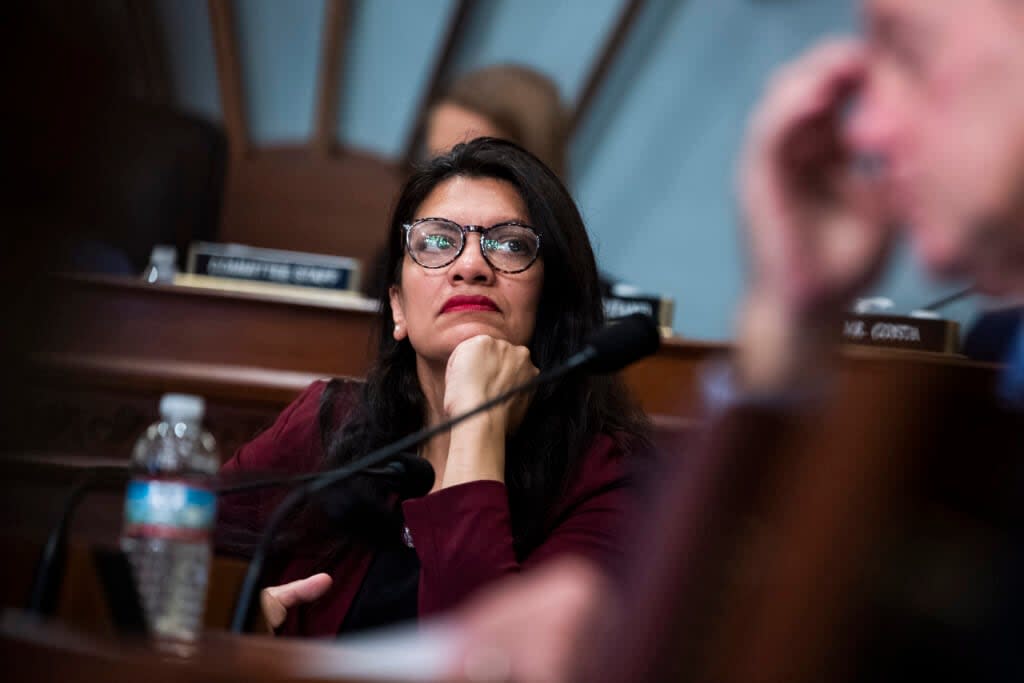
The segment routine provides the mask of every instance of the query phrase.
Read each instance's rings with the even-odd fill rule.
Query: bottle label
[[[179,480],[160,480],[134,479],[128,485],[126,494],[124,535],[136,537],[153,537],[195,542],[207,540],[215,519],[216,497],[212,491],[194,486]]]

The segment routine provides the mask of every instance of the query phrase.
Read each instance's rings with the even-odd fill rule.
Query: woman
[[[252,469],[307,470],[341,465],[409,433],[459,414],[567,359],[604,322],[594,258],[579,212],[558,177],[533,156],[510,142],[480,137],[432,161],[406,182],[389,225],[388,296],[382,304],[378,362],[361,388],[352,383],[315,383],[287,408],[269,430],[244,447],[224,466],[225,471]],[[430,494],[393,507],[393,494],[371,481],[362,483],[362,498],[346,490],[347,507],[330,515],[341,527],[319,524],[312,509],[294,519],[295,538],[277,583],[302,582],[264,594],[264,609],[272,626],[284,619],[283,633],[326,635],[390,623],[451,608],[485,584],[561,555],[580,555],[608,569],[622,553],[619,526],[629,506],[625,454],[646,449],[646,423],[617,379],[577,376],[540,388],[531,396],[521,396],[428,441],[420,452],[437,474]],[[261,527],[275,499],[224,500],[221,520]],[[350,504],[354,497],[372,504]]]

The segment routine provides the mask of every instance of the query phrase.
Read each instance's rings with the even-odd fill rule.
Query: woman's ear
[[[401,300],[401,293],[398,285],[391,285],[388,291],[394,325],[393,336],[396,341],[400,341],[406,338],[408,334],[404,312]]]

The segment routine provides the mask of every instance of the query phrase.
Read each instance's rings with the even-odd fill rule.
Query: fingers
[[[834,145],[839,136],[832,130],[810,130],[810,124],[839,109],[845,92],[862,77],[866,64],[862,44],[848,40],[833,40],[822,44],[797,61],[783,68],[774,76],[760,104],[751,119],[741,165],[741,191],[747,201],[763,201],[762,193],[779,191],[778,165],[787,158],[797,162],[812,158],[820,153],[822,146]],[[796,135],[801,132],[818,134]]]
[[[774,151],[782,141],[783,133],[794,126],[821,115],[836,105],[840,96],[863,75],[866,65],[865,50],[859,41],[833,39],[818,46],[801,58],[780,70],[772,80],[762,103],[752,119],[751,132],[755,139],[768,143],[768,151]]]
[[[284,622],[288,609],[303,604],[314,601],[323,595],[332,585],[332,578],[327,573],[319,573],[306,578],[281,585],[266,588],[261,593],[261,606],[264,617],[270,629],[276,629]]]
[[[494,396],[519,383],[527,381],[539,372],[532,362],[528,347],[515,345],[503,340],[484,335],[479,335],[461,342],[453,351],[448,362],[448,379],[464,380],[475,378],[488,387],[487,396]]]
[[[530,380],[540,372],[533,364],[529,349],[484,334],[462,341],[452,352],[447,365],[444,407],[447,415],[457,415]],[[521,419],[530,401],[527,397],[525,404],[517,396],[513,400],[491,410],[489,414],[493,417],[499,416],[507,429],[513,429]]]
[[[783,297],[798,299],[801,290],[814,290],[817,285],[816,266],[813,251],[816,239],[806,231],[816,229],[817,220],[811,218],[825,209],[831,211],[858,210],[857,206],[839,206],[852,195],[836,191],[837,179],[842,178],[845,156],[840,134],[842,108],[846,95],[863,76],[866,66],[865,50],[858,41],[833,39],[824,43],[776,73],[752,119],[740,165],[739,190],[749,235],[754,279],[763,287],[779,290]]]

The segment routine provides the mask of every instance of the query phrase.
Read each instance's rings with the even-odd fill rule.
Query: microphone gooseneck
[[[976,287],[971,285],[931,302],[926,305],[921,307],[922,310],[934,311],[945,307],[960,300],[976,293]]]
[[[309,482],[336,470],[329,470],[293,475],[271,477],[240,482],[218,484],[214,490],[217,495],[249,492],[265,488],[289,486]],[[413,486],[418,487],[427,475],[422,466],[427,463],[417,456],[400,453],[384,466],[363,468],[356,474],[407,478],[414,482]],[[429,473],[431,480],[427,487],[427,491],[434,484],[432,467]]]
[[[52,616],[56,612],[59,589],[65,572],[67,553],[67,537],[73,515],[81,501],[94,489],[116,484],[123,484],[130,474],[128,465],[120,466],[91,468],[72,488],[65,499],[57,522],[51,529],[37,563],[28,603],[28,611],[41,616]]]
[[[233,633],[241,633],[251,614],[253,598],[262,574],[262,569],[272,536],[280,524],[303,499],[322,491],[345,479],[393,458],[479,414],[487,411],[509,400],[520,393],[529,392],[544,384],[561,378],[577,370],[588,369],[601,373],[614,372],[641,358],[654,353],[661,343],[656,324],[648,316],[634,314],[601,329],[590,338],[584,348],[561,365],[539,374],[530,380],[442,423],[416,431],[345,466],[326,472],[319,472],[296,476],[289,482],[304,484],[289,492],[274,511],[265,527],[243,580],[230,628]],[[235,492],[245,486],[256,487],[268,483],[252,482],[232,488]]]
[[[231,493],[294,483],[302,484],[288,493],[277,506],[264,528],[246,571],[229,628],[232,633],[241,633],[251,616],[254,596],[261,578],[264,565],[274,533],[295,507],[305,499],[329,488],[354,475],[369,473],[404,477],[408,479],[404,493],[410,497],[426,494],[432,488],[435,476],[432,466],[421,458],[403,453],[412,439],[406,438],[377,450],[343,467],[328,471],[277,479],[252,482],[220,488],[219,493]],[[374,471],[373,466],[392,459],[389,464]]]
[[[403,499],[419,497],[428,494],[435,482],[436,474],[431,464],[423,458],[417,455],[404,454],[387,464],[386,469],[391,470],[391,476],[397,480],[397,488],[399,497]]]

